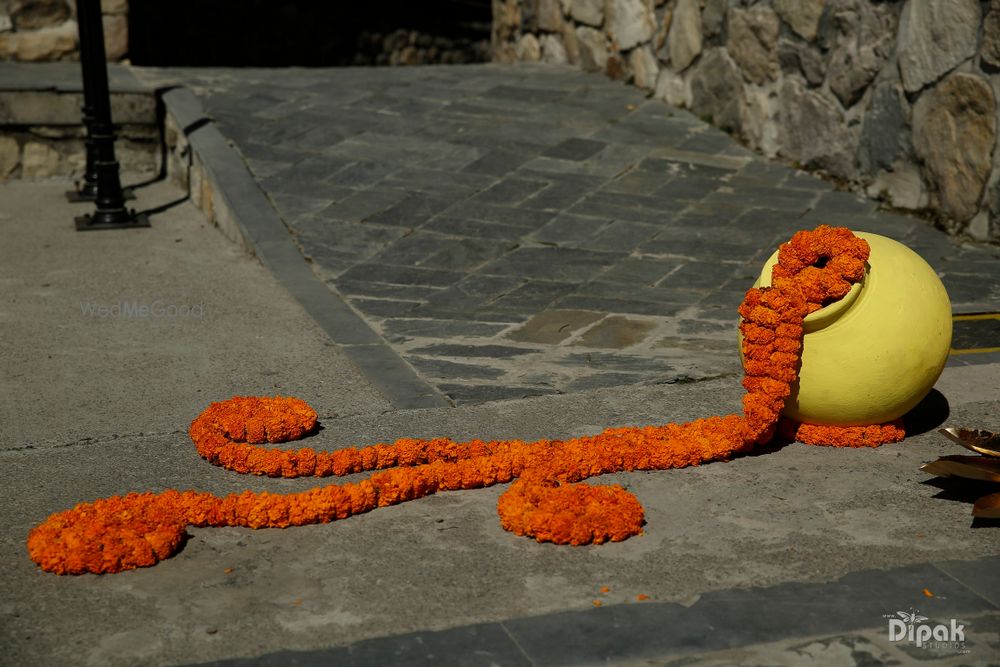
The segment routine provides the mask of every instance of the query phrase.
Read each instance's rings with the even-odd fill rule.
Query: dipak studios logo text
[[[888,621],[888,638],[890,642],[909,642],[918,648],[951,651],[958,653],[968,653],[965,642],[965,625],[958,623],[956,619],[950,619],[950,625],[938,624],[932,625],[924,622],[930,620],[912,608],[908,611],[899,611],[894,615],[883,615]]]

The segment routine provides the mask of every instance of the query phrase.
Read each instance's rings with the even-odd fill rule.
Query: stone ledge
[[[82,92],[81,64],[76,62],[38,63],[22,63],[0,62],[0,90],[53,90],[65,92]],[[138,79],[130,67],[108,63],[109,88],[115,93],[143,93],[152,94],[152,88]]]
[[[70,92],[51,89],[45,90],[0,90],[0,126],[19,125],[33,126],[54,125],[80,126],[83,101],[83,92]],[[118,126],[132,124],[154,126],[157,122],[155,98],[150,91],[138,92],[115,92],[111,94],[112,118]]]
[[[0,63],[0,180],[16,178],[80,177],[85,167],[85,130],[82,124],[83,93],[79,63],[54,63],[34,64]],[[145,175],[159,171],[160,134],[154,90],[138,80],[129,68],[118,66],[108,66],[112,113],[117,129],[116,156],[124,172]]]

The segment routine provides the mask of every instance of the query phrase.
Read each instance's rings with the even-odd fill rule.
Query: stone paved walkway
[[[758,158],[708,124],[622,85],[562,67],[484,65],[401,69],[268,70],[143,73],[148,79],[163,75],[191,86],[241,154],[318,274],[353,306],[419,374],[457,404],[627,384],[672,382],[740,373],[733,326],[738,304],[772,250],[796,230],[829,222],[900,239],[925,257],[940,272],[958,312],[1000,311],[1000,249],[956,243],[920,219],[878,211],[874,202],[862,200],[808,174]]]

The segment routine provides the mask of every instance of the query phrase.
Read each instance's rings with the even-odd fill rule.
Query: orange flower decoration
[[[317,487],[300,493],[278,494],[245,492],[222,497],[195,491],[131,494],[81,504],[53,515],[30,532],[27,543],[30,556],[44,570],[61,574],[108,573],[152,565],[178,551],[186,536],[186,526],[286,527],[327,522],[448,490],[469,489],[516,481],[499,497],[498,510],[502,526],[513,533],[559,544],[580,545],[624,540],[641,532],[645,514],[636,497],[619,486],[579,483],[590,477],[623,471],[668,469],[730,459],[771,438],[779,427],[779,414],[797,376],[805,315],[843,296],[863,275],[870,248],[846,229],[821,226],[812,232],[800,232],[780,248],[771,288],[750,288],[740,308],[745,373],[743,414],[703,419],[684,424],[609,429],[597,435],[564,440],[455,442],[445,438],[422,440],[404,438],[392,443],[320,453],[310,448],[284,449],[262,446],[297,440],[315,431],[318,415],[304,402],[295,398],[237,397],[211,405],[193,421],[189,432],[202,458],[236,472],[281,477],[344,475],[379,470],[362,482]],[[782,434],[810,443],[840,446],[871,446],[903,438],[899,424],[841,429],[781,422]]]

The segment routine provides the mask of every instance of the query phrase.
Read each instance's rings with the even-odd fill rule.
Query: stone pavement
[[[270,199],[316,273],[426,380],[456,404],[633,384],[668,383],[740,373],[734,338],[736,308],[768,255],[795,231],[823,223],[844,225],[901,240],[924,256],[940,272],[958,313],[1000,311],[1000,248],[958,243],[919,219],[877,210],[874,202],[860,199],[810,175],[754,156],[718,129],[623,85],[560,66],[478,66],[402,69],[142,71],[138,75],[151,82],[181,82],[193,88]]]

